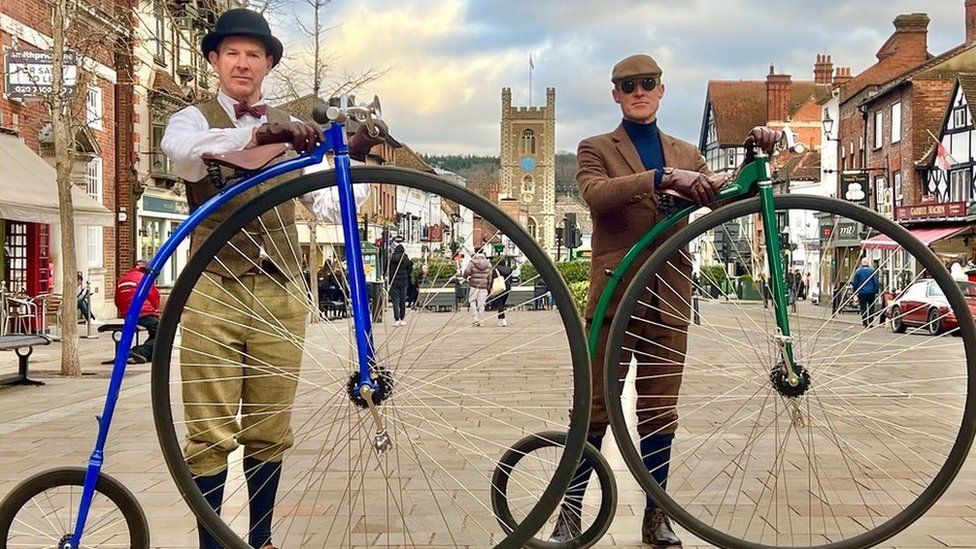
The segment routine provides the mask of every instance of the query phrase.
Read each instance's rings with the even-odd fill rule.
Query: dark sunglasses
[[[632,94],[636,89],[638,82],[642,89],[649,92],[658,86],[658,80],[654,77],[644,77],[637,81],[633,79],[626,79],[619,82],[618,85],[619,89],[625,94]]]

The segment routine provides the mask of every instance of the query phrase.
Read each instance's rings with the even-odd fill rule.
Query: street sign
[[[14,50],[10,49],[5,52],[5,91],[8,98],[21,99],[36,99],[51,92],[53,85],[53,53],[49,51],[38,51]],[[77,53],[69,50],[64,54],[63,69],[65,91],[69,94],[73,92],[77,82]]]
[[[944,203],[933,203],[908,206],[900,206],[895,209],[895,219],[899,221],[907,220],[948,218],[963,217],[967,215],[967,202],[946,202]]]
[[[866,171],[846,171],[841,173],[841,197],[846,200],[865,206],[869,205],[870,190],[869,175]]]

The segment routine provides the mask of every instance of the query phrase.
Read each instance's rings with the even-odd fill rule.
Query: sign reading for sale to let
[[[47,51],[7,50],[5,54],[5,73],[6,77],[5,88],[6,95],[10,98],[19,99],[34,99],[50,93],[53,88],[53,52]],[[70,94],[74,90],[77,80],[77,53],[73,51],[67,51],[64,56],[63,69],[65,91]]]

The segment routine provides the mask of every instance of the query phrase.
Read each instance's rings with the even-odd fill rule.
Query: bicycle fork
[[[772,337],[780,355],[780,361],[770,374],[770,380],[781,394],[790,398],[793,407],[792,420],[802,426],[803,420],[796,397],[804,393],[809,383],[809,376],[795,360],[794,353],[794,340],[790,331],[787,288],[785,282],[785,271],[783,257],[783,244],[780,239],[780,228],[776,215],[768,156],[764,162],[766,177],[758,183],[761,208],[761,215],[766,247],[766,259],[769,272],[769,284],[773,299],[777,331]],[[757,161],[763,161],[763,157],[758,157]]]
[[[372,446],[382,456],[393,446],[374,398],[379,385],[373,378],[372,373],[375,360],[372,336],[370,306],[366,284],[355,199],[349,170],[350,162],[343,124],[333,123],[326,131],[334,146],[334,159],[346,256],[351,305],[352,307],[358,359],[358,380],[353,389],[353,395],[357,394],[365,400],[373,420],[376,432]],[[383,296],[377,296],[378,302]]]

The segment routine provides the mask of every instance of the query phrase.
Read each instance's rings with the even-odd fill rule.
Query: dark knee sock
[[[281,470],[281,462],[264,462],[254,458],[244,458],[243,464],[247,481],[249,500],[249,514],[250,520],[249,543],[252,547],[260,549],[264,545],[271,542],[271,528],[274,508]]]
[[[226,483],[227,473],[227,469],[215,475],[202,477],[196,477],[194,481],[208,503],[216,512],[219,516],[223,498],[224,488]],[[221,549],[222,545],[206,528],[199,520],[197,525],[200,547],[202,549]]]
[[[666,490],[671,454],[671,446],[674,436],[673,434],[658,434],[641,438],[640,448],[643,462],[646,468],[650,471],[652,476],[662,488]],[[652,509],[657,508],[657,504],[648,496],[646,500],[646,509]]]
[[[575,514],[579,514],[582,506],[582,502],[587,486],[590,477],[594,467],[592,463],[584,457],[578,465],[575,471],[569,488],[566,492],[563,504],[560,511]],[[600,451],[604,435],[588,435],[586,441]]]

